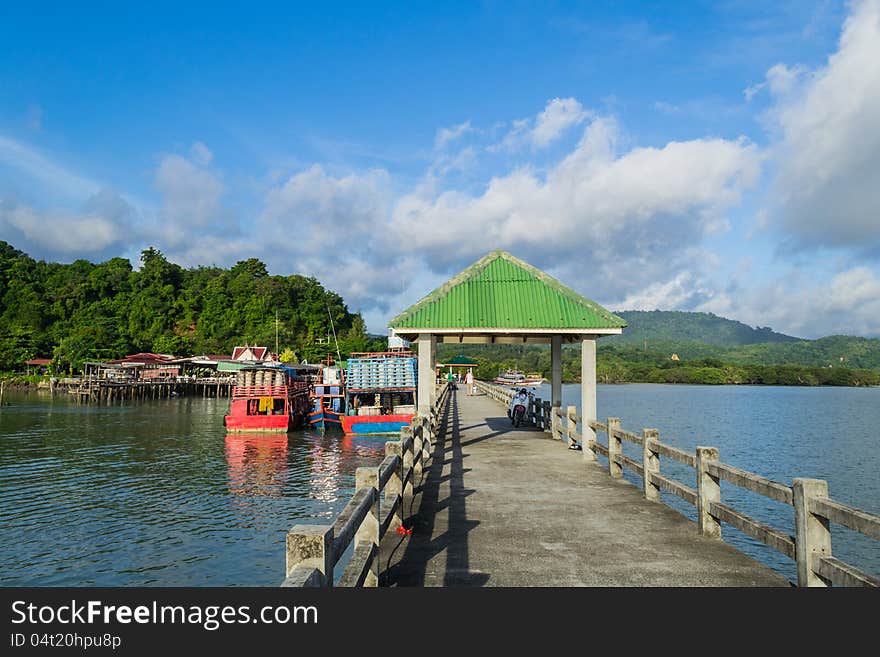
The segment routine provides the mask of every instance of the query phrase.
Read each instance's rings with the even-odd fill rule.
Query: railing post
[[[423,442],[430,441],[433,434],[431,427],[430,417],[416,416],[416,422],[422,426],[422,436]]]
[[[594,462],[596,459],[596,454],[594,448],[596,432],[589,427],[587,418],[583,417],[581,419],[582,424],[581,429],[581,444],[583,456],[583,460]],[[587,429],[591,430],[587,433]]]
[[[412,437],[412,431],[411,427],[402,427],[400,433],[400,441],[402,446],[409,441],[409,445],[403,450],[402,461],[403,459],[402,478],[405,478],[407,473],[413,468],[413,442],[408,440]],[[413,495],[413,477],[411,473],[404,487],[403,496],[405,500],[411,500]]]
[[[620,429],[621,425],[621,418],[607,418],[608,453],[609,473],[612,478],[621,478],[623,475],[622,466],[616,462],[615,456],[622,454],[622,441],[616,434],[616,430]]]
[[[413,437],[413,458],[414,462],[413,467],[413,478],[421,476],[423,469],[423,435],[424,433],[422,425],[411,425],[411,430]],[[416,461],[415,456],[420,454],[420,458]]]
[[[831,556],[831,533],[828,519],[810,512],[810,500],[817,497],[828,497],[828,483],[823,480],[800,478],[794,478],[793,483],[793,503],[795,515],[797,578],[799,587],[826,587],[832,584],[814,572],[813,563],[814,556]]]
[[[551,402],[548,400],[544,400],[542,404],[542,412],[543,424],[542,429],[545,431],[552,430]]]
[[[564,439],[563,414],[561,406],[552,406],[553,420],[553,438],[561,441]]]
[[[568,405],[566,411],[566,434],[569,446],[576,445],[578,441],[577,440],[576,422],[575,418],[576,414],[576,406],[572,405]]]
[[[385,443],[385,455],[397,455],[400,459],[398,466],[388,479],[385,488],[385,496],[387,504],[393,504],[395,498],[400,495],[402,499],[402,476],[403,466],[401,442],[397,441],[390,441]],[[389,525],[389,529],[395,530],[402,525],[402,515],[403,499],[394,514],[394,518]]]
[[[644,429],[642,433],[643,437],[643,486],[645,498],[651,501],[660,501],[660,488],[651,481],[651,474],[660,474],[660,462],[659,453],[656,448],[651,448],[648,444],[652,441],[659,441],[659,430],[655,429]]]
[[[333,525],[296,525],[288,532],[286,540],[286,574],[288,578],[298,566],[317,569],[321,573],[322,579],[321,585],[327,587],[333,587],[333,557],[332,553],[333,533]]]
[[[533,422],[535,426],[543,430],[542,407],[542,401],[540,397],[536,397],[534,401],[534,413]]]
[[[709,474],[707,467],[709,462],[719,462],[719,449],[711,447],[698,447],[696,449],[696,477],[698,498],[697,503],[698,526],[700,535],[711,538],[721,538],[721,523],[710,514],[711,503],[716,502],[720,503],[721,493],[719,478]]]
[[[376,555],[371,565],[370,572],[363,583],[364,587],[378,587],[378,579],[379,557],[378,555],[379,540],[380,498],[378,488],[378,468],[372,467],[361,467],[356,469],[356,491],[366,487],[375,489],[374,502],[369,513],[365,518],[355,534],[355,547],[364,542],[372,542],[376,549]]]
[[[423,449],[422,458],[423,462],[430,458],[433,442],[433,434],[429,429],[424,419],[420,418],[422,429],[422,445]]]

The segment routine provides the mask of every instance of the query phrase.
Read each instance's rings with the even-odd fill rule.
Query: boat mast
[[[332,315],[330,312],[329,303],[327,306],[328,314],[329,320],[330,318],[331,327],[333,334],[334,340],[336,347],[338,361],[341,361],[341,354],[340,354],[338,342],[332,317]]]

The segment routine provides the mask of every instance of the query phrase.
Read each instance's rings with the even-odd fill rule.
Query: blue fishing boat
[[[311,428],[324,431],[329,426],[341,427],[341,418],[344,414],[345,394],[345,377],[343,369],[334,365],[331,359],[322,365],[319,380],[312,383],[310,387],[310,395],[311,407],[309,417],[309,423]]]

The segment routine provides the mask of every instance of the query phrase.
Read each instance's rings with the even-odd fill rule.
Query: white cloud
[[[705,302],[706,298],[712,294],[710,290],[700,282],[692,271],[682,271],[669,280],[662,282],[654,282],[643,288],[630,293],[621,301],[611,303],[612,307],[622,310],[672,310],[696,306],[698,302]]]
[[[29,178],[38,182],[50,189],[63,195],[80,201],[99,192],[103,185],[73,172],[55,162],[34,148],[30,146],[0,135],[0,166],[7,166],[22,173]]]
[[[292,250],[280,252],[278,265],[306,275],[319,275],[321,282],[343,294],[348,304],[355,309],[385,305],[389,297],[401,292],[412,273],[411,259],[406,256],[408,235],[388,235],[388,221],[392,197],[390,176],[385,170],[377,169],[340,176],[330,175],[321,166],[316,165],[292,176],[267,194],[264,207],[257,220],[257,235],[273,244],[289,244]],[[268,263],[275,257],[266,253]]]
[[[511,128],[500,143],[492,145],[487,149],[491,152],[503,151],[513,151],[528,145],[537,149],[545,148],[558,139],[569,129],[582,123],[593,115],[590,111],[584,109],[580,102],[573,98],[554,98],[549,101],[541,112],[537,114],[534,120],[526,119],[513,120]]]
[[[155,184],[163,199],[163,203],[159,213],[161,232],[172,246],[188,238],[187,230],[194,228],[202,229],[219,220],[223,215],[221,200],[224,188],[218,177],[212,172],[179,155],[171,154],[163,158],[156,172]]]
[[[795,268],[769,282],[735,285],[732,289],[716,293],[694,309],[737,319],[751,325],[772,326],[775,330],[800,337],[816,338],[832,334],[880,336],[880,278],[874,270],[864,266],[858,266],[836,273],[829,281],[819,282]]]
[[[865,0],[855,4],[844,25],[838,49],[823,67],[810,73],[778,64],[768,71],[767,80],[776,101],[769,117],[780,134],[780,140],[773,150],[778,169],[774,196],[783,223],[797,244],[853,247],[870,250],[880,248],[880,74],[880,0]]]
[[[213,158],[213,152],[203,143],[199,141],[193,144],[191,148],[191,154],[193,159],[198,165],[205,166],[209,165]]]
[[[761,160],[757,149],[747,142],[712,139],[672,142],[661,148],[635,148],[619,154],[620,130],[612,118],[596,118],[587,126],[578,145],[543,175],[526,166],[503,175],[492,178],[481,193],[473,195],[451,190],[433,194],[414,192],[401,198],[393,210],[391,233],[408,235],[410,248],[424,256],[434,271],[450,271],[475,259],[494,247],[507,249],[539,266],[554,270],[589,296],[596,289],[606,298],[621,298],[651,282],[665,279],[686,261],[707,233],[724,227],[724,212],[757,178]]]
[[[68,255],[97,254],[112,246],[121,245],[132,236],[134,210],[123,198],[111,190],[102,190],[87,201],[82,211],[78,213],[65,210],[40,210],[8,199],[0,202],[0,238],[18,245],[31,248],[40,253],[51,252]]]
[[[451,142],[456,140],[463,136],[466,133],[472,130],[470,121],[469,120],[449,128],[441,128],[437,133],[435,140],[435,149],[441,149]]]
[[[654,108],[660,112],[666,114],[675,114],[680,113],[681,109],[680,107],[670,103],[663,101],[655,101]]]
[[[751,101],[753,97],[757,95],[762,89],[766,87],[766,82],[750,85],[743,90],[743,93],[747,101]]]
[[[567,129],[581,123],[589,117],[590,113],[584,110],[583,106],[574,98],[559,99],[555,98],[549,102],[543,111],[537,116],[535,126],[531,134],[531,141],[538,147],[545,147],[560,137]]]
[[[771,93],[776,96],[786,96],[792,93],[802,81],[808,72],[804,67],[800,66],[789,67],[784,64],[780,63],[770,68],[766,74],[766,85]]]

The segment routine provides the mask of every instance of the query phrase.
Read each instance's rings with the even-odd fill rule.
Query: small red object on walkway
[[[404,528],[402,525],[397,527],[397,533],[403,535],[411,535],[412,533],[412,529],[408,529]]]

